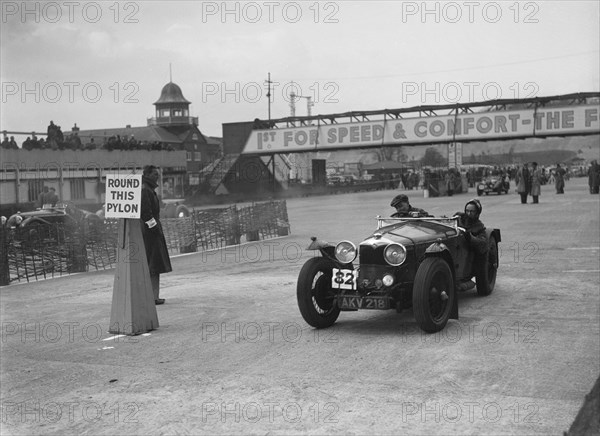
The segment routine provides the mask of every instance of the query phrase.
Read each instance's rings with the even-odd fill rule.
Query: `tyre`
[[[489,237],[488,249],[485,255],[479,259],[475,266],[476,270],[476,279],[477,293],[481,296],[486,296],[491,294],[495,286],[499,261],[497,241],[493,235]]]
[[[477,195],[480,196],[483,194],[483,191],[479,189],[477,189]]]
[[[317,328],[325,328],[333,325],[339,316],[340,310],[335,299],[335,294],[331,288],[332,270],[334,263],[328,259],[321,257],[309,259],[301,269],[297,285],[297,299],[299,308],[303,318],[311,326]]]
[[[422,261],[417,271],[413,287],[413,308],[415,319],[423,331],[430,333],[434,333],[443,329],[448,321],[456,297],[452,273],[448,264],[445,260],[439,257],[429,257]]]

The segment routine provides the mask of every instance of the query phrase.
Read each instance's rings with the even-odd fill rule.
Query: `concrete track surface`
[[[482,196],[484,224],[502,229],[501,255],[496,290],[488,297],[478,297],[474,291],[459,295],[459,321],[450,321],[444,331],[429,336],[416,327],[412,312],[378,311],[343,312],[333,328],[316,331],[303,322],[296,304],[296,280],[304,261],[315,254],[304,250],[313,235],[332,242],[347,238],[357,243],[374,229],[376,214],[389,215],[393,190],[287,200],[292,236],[173,258],[174,272],[162,276],[162,296],[168,301],[157,308],[161,328],[142,336],[114,338],[108,331],[114,271],[89,273],[26,284],[16,284],[0,289],[2,314],[1,371],[2,434],[444,434],[560,434],[568,429],[600,372],[599,292],[600,196],[588,194],[586,178],[568,180],[564,195],[556,195],[552,186],[543,186],[539,205],[521,205],[517,194]],[[422,191],[410,191],[411,203],[439,216],[460,210],[473,193],[441,198],[423,198]]]

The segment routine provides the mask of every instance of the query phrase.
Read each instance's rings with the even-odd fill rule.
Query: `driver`
[[[478,199],[471,199],[466,204],[463,212],[458,212],[453,216],[459,217],[458,224],[461,227],[465,229],[465,239],[471,249],[476,253],[483,254],[487,251],[487,241],[485,231],[485,226],[479,218],[482,211],[482,206]]]
[[[398,194],[392,201],[390,205],[397,210],[391,217],[396,218],[411,217],[415,218],[420,217],[432,217],[424,210],[419,208],[415,208],[410,205],[409,200],[407,195],[403,194]]]

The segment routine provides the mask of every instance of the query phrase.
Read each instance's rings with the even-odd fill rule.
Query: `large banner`
[[[262,130],[252,130],[242,153],[282,153],[339,149],[410,144],[414,145],[423,144],[496,139],[507,139],[514,137],[556,136],[582,134],[600,133],[599,113],[600,105],[582,105],[580,106],[556,107],[509,111],[491,111],[453,115],[433,116],[349,123]]]

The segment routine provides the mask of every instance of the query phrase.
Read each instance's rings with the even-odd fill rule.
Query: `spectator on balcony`
[[[33,148],[32,142],[30,137],[27,137],[25,141],[22,144],[22,149],[27,150],[32,150]]]
[[[97,147],[96,142],[95,144],[94,139],[93,136],[90,140],[90,142],[86,144],[84,148],[87,150],[95,150]]]
[[[75,133],[76,134],[70,134],[68,138],[68,140],[69,148],[73,150],[83,150],[83,145],[81,140],[79,136]]]
[[[40,143],[38,140],[37,136],[34,134],[32,134],[31,141],[32,150],[33,149],[40,149],[41,147]]]
[[[8,148],[11,149],[19,149],[19,148],[14,138],[14,136],[11,136],[10,139]]]

